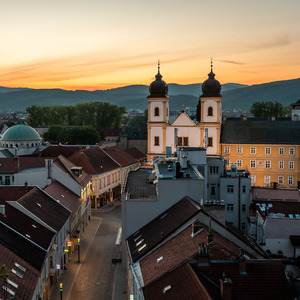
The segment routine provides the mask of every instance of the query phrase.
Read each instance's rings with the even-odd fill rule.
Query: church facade
[[[148,135],[147,156],[149,161],[153,161],[153,157],[158,156],[164,156],[169,152],[174,154],[178,146],[191,147],[202,147],[207,148],[207,154],[211,156],[217,156],[221,155],[220,140],[220,134],[222,119],[222,97],[220,93],[221,89],[220,83],[215,79],[215,75],[212,70],[208,75],[210,77],[202,84],[202,91],[197,108],[197,120],[193,121],[183,110],[174,121],[170,123],[169,113],[170,107],[167,84],[163,81],[159,69],[155,81],[151,83],[149,90],[150,94],[148,97],[148,128],[147,137]]]
[[[156,156],[171,156],[177,152],[177,147],[201,147],[206,148],[207,155],[213,157],[223,156],[226,160],[228,169],[231,164],[236,164],[239,169],[246,169],[251,173],[252,185],[261,186],[273,186],[294,188],[299,186],[300,177],[299,173],[300,163],[300,122],[289,120],[262,120],[248,119],[222,120],[222,104],[221,85],[216,78],[211,64],[211,71],[208,75],[208,79],[203,82],[201,95],[197,107],[196,120],[192,120],[183,110],[174,121],[170,121],[170,99],[168,95],[168,86],[162,79],[159,66],[155,81],[150,84],[148,100],[147,147],[147,159],[151,164]]]

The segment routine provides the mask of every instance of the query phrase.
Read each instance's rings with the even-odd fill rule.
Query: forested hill
[[[84,103],[97,101],[108,102],[129,108],[141,109],[143,110],[147,108],[147,100],[146,98],[149,94],[149,87],[145,85],[132,85],[114,89],[90,91],[81,90],[69,91],[61,89],[44,89],[12,88],[0,87],[0,110],[24,110],[28,107],[34,105],[43,106],[70,105],[74,105],[78,103]],[[300,79],[293,79],[291,80],[281,81],[249,86],[232,83],[222,84],[223,106],[224,109],[250,109],[253,102],[262,101],[268,101],[279,102],[286,106],[290,105],[300,99]],[[183,104],[186,106],[195,106],[201,93],[201,84],[180,85],[170,83],[169,85],[169,93],[171,104],[171,109],[181,109]]]

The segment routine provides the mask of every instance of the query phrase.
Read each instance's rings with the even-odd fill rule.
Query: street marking
[[[122,228],[121,226],[118,230],[118,232],[116,240],[115,245],[120,245],[121,243],[122,229]]]

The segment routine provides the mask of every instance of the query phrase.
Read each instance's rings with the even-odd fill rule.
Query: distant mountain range
[[[44,106],[69,105],[74,105],[78,103],[92,102],[97,101],[108,102],[122,106],[124,106],[128,109],[147,109],[147,100],[146,98],[149,94],[149,87],[145,85],[131,85],[114,89],[90,91],[80,90],[71,91],[60,89],[44,89],[14,88],[0,87],[0,110],[5,111],[9,109],[13,111],[23,111],[28,107],[34,105]],[[263,84],[249,86],[235,83],[222,84],[223,106],[223,110],[249,110],[253,102],[260,101],[266,101],[279,102],[286,106],[290,105],[300,99],[300,78],[290,80],[280,81]],[[201,83],[196,84],[185,85],[175,84],[168,84],[169,88],[170,104],[171,110],[181,109],[183,104],[186,107],[196,107],[201,91]]]

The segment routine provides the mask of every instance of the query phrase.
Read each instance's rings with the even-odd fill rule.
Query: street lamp
[[[78,238],[78,263],[80,263],[80,238]]]
[[[62,297],[63,291],[63,287],[62,289],[63,284],[61,282],[60,285],[60,300],[64,299]]]

